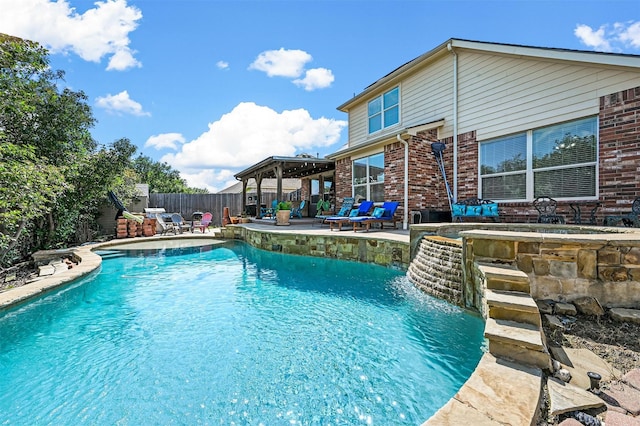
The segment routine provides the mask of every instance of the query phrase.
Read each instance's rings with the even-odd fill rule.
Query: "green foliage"
[[[126,137],[100,148],[89,132],[95,121],[85,93],[59,87],[65,72],[50,70],[47,50],[36,43],[0,34],[0,268],[26,257],[36,250],[67,246],[89,241],[96,235],[99,209],[107,200],[107,192],[112,189],[126,205],[135,197],[135,183],[148,181],[153,192],[207,193],[205,189],[189,188],[178,172],[165,163],[159,163],[141,155],[133,162],[136,147]]]
[[[291,210],[291,206],[292,206],[291,202],[287,201],[282,201],[278,203],[276,211],[283,210]]]
[[[184,179],[180,177],[179,171],[172,169],[170,165],[165,162],[157,162],[146,156],[140,155],[133,162],[133,168],[139,177],[140,181],[148,184],[150,193],[208,193],[207,189],[190,188]]]
[[[330,209],[331,205],[329,201],[326,201],[321,199],[321,200],[318,201],[316,206],[317,210],[321,215],[323,213],[321,212],[327,211]]]

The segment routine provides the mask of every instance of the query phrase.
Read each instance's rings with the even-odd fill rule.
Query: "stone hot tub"
[[[488,223],[450,223],[444,224],[421,224],[411,226],[411,258],[418,256],[425,240],[433,245],[434,237],[454,239],[455,243],[447,243],[452,246],[459,244],[461,248],[463,278],[457,304],[482,311],[483,290],[479,285],[480,281],[476,279],[476,265],[486,264],[505,265],[519,269],[529,277],[531,294],[534,299],[548,299],[570,301],[583,296],[593,296],[605,307],[617,307],[640,308],[640,229],[566,225]]]

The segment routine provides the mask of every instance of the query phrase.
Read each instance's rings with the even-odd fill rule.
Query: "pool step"
[[[486,280],[486,288],[493,290],[518,291],[519,292],[530,293],[530,282],[528,276],[523,272],[519,270],[506,267],[499,267],[488,265],[482,265],[478,267],[481,268]]]
[[[93,253],[100,255],[102,259],[106,259],[117,258],[126,256],[126,253],[122,251],[110,250],[97,250]]]
[[[496,290],[487,289],[485,292],[486,301],[489,308],[489,317],[498,320],[508,320],[520,322],[540,327],[541,325],[541,317],[537,306],[532,297],[528,294],[523,292]]]
[[[551,362],[549,353],[542,339],[542,332],[538,327],[528,324],[512,321],[488,318],[485,327],[485,336],[489,341],[489,350],[491,354],[497,357],[509,359],[523,364],[537,367],[543,369],[551,370]]]

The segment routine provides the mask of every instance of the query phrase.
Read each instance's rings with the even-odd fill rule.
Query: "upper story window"
[[[376,132],[382,129],[399,123],[399,87],[395,87],[395,88],[374,99],[368,103],[368,130],[369,134]]]
[[[480,148],[480,173],[481,197],[494,200],[512,200],[529,201],[541,196],[548,196],[554,198],[593,198],[597,196],[597,178],[598,144],[597,139],[598,127],[597,116],[546,127],[481,143]]]

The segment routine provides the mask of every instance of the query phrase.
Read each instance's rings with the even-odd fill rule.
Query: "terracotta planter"
[[[291,224],[289,222],[290,216],[290,210],[278,210],[276,213],[276,225],[286,226]]]

